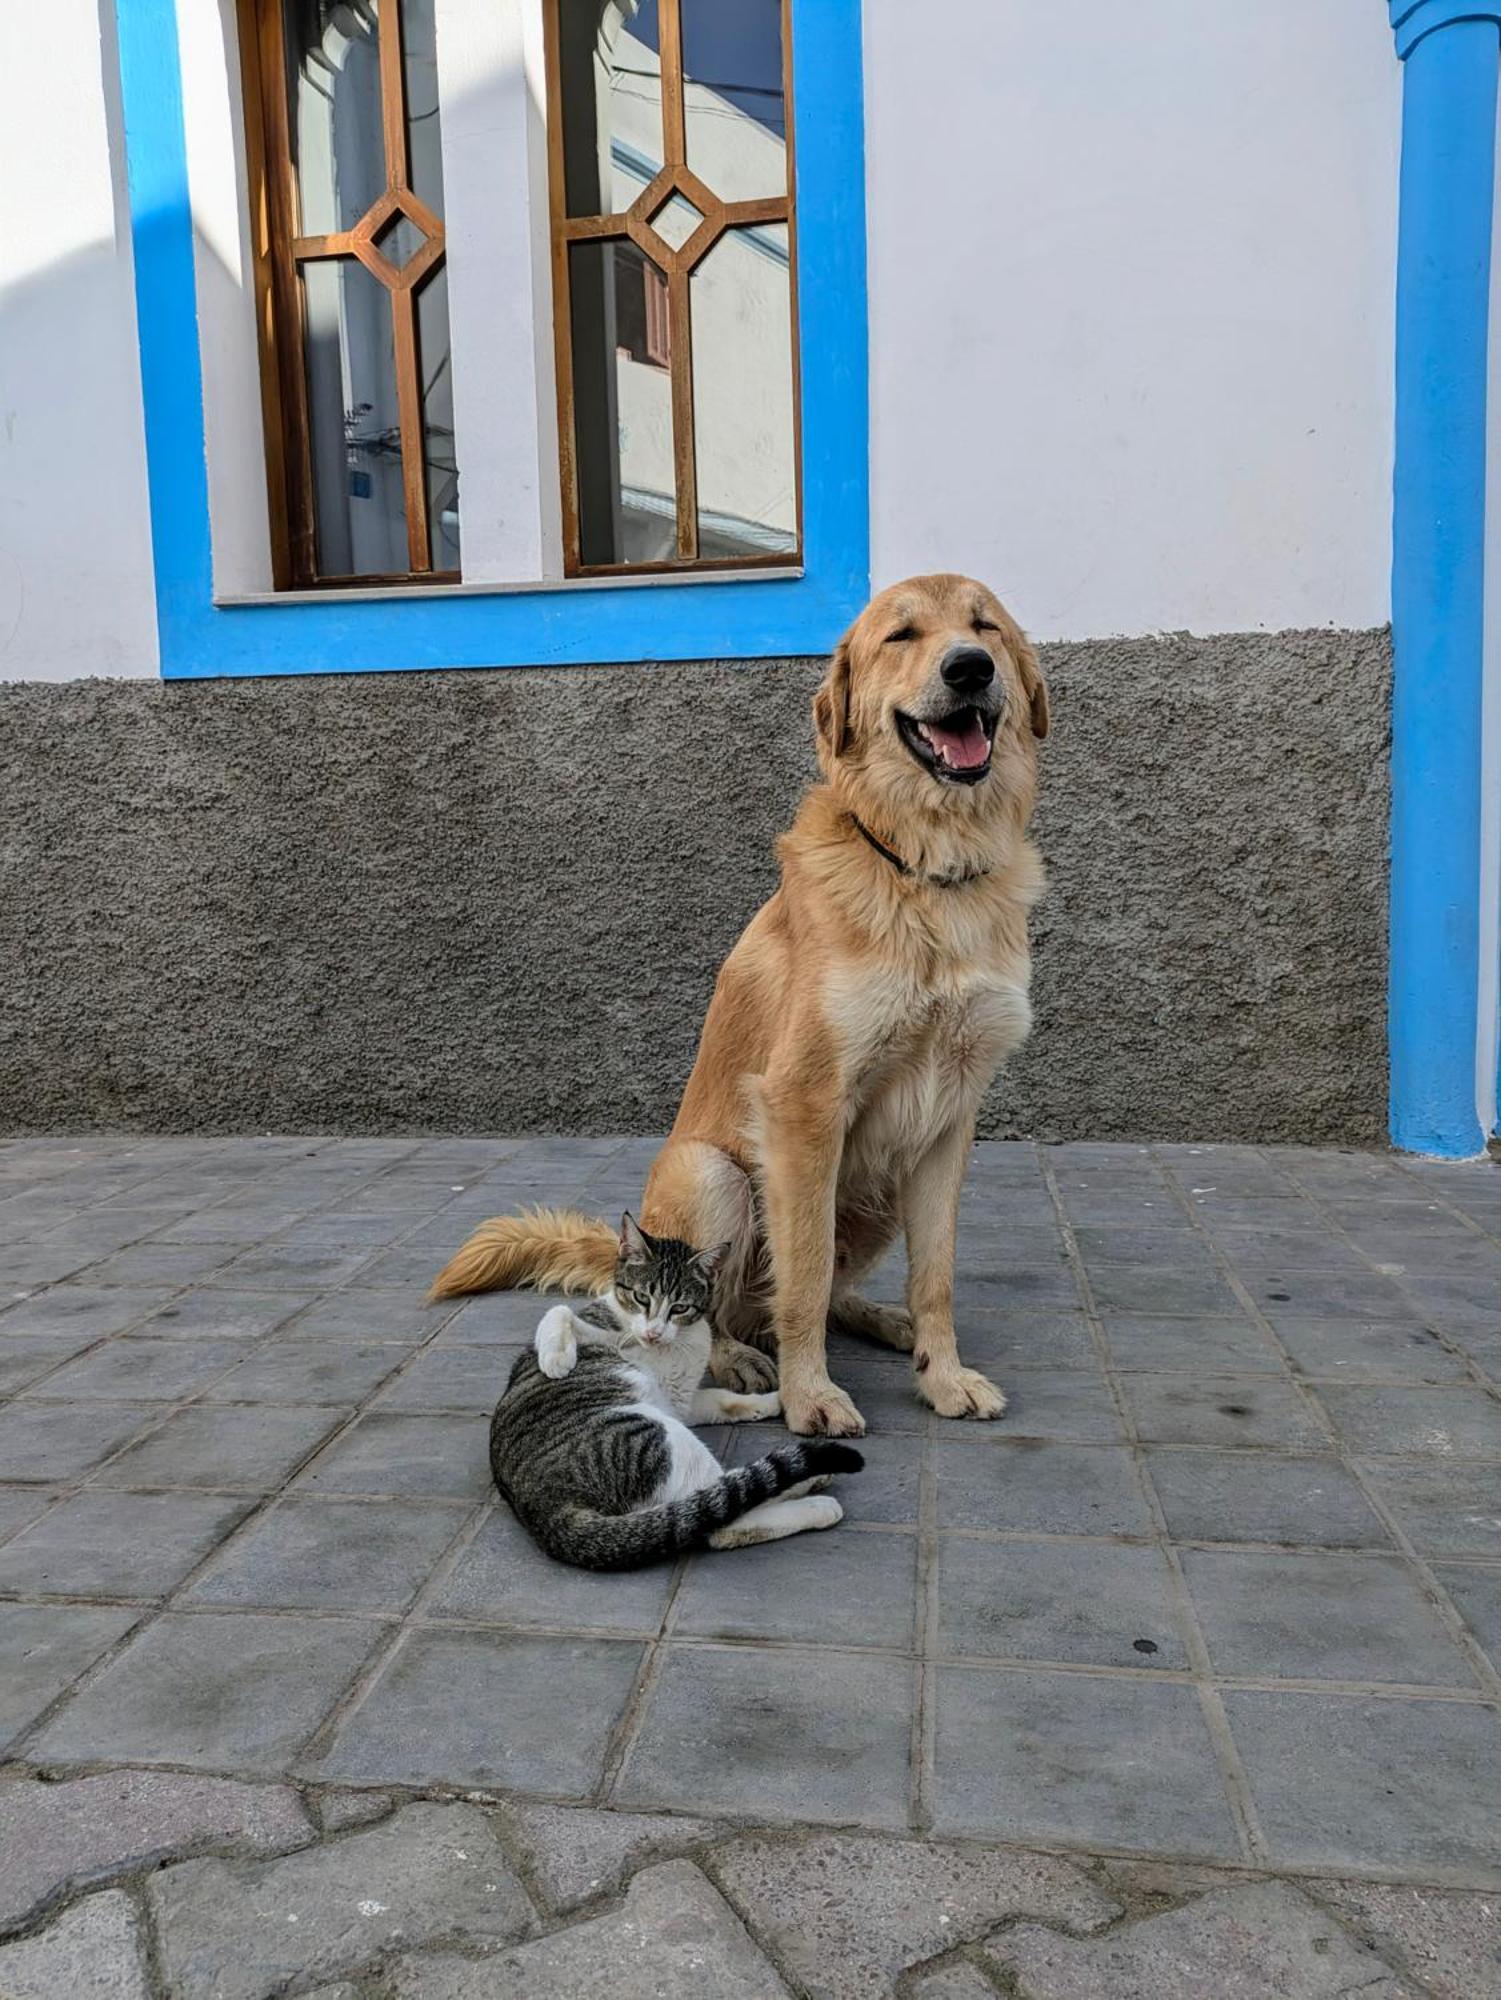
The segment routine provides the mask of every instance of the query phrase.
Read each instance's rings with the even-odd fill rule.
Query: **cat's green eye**
[[[672,1313],[673,1318],[684,1321],[689,1321],[697,1316],[697,1309],[692,1303],[681,1303],[674,1306]]]

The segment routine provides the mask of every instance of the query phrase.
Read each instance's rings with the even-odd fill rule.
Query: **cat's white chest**
[[[696,1326],[684,1329],[670,1345],[647,1352],[636,1364],[643,1386],[642,1401],[650,1401],[667,1414],[686,1419],[691,1409],[695,1394],[702,1383],[708,1366],[711,1338],[707,1322],[699,1322]]]

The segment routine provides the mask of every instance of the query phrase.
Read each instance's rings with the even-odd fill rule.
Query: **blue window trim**
[[[214,606],[192,236],[174,0],[116,0],[162,676],[174,678],[792,655],[826,651],[869,594],[869,519],[863,101],[859,0],[793,0],[793,41],[799,244],[804,556],[801,576],[504,591],[312,603]]]
[[[1477,1062],[1496,1059],[1477,1052],[1480,951],[1481,729],[1484,668],[1488,330],[1501,0],[1390,0],[1398,53],[1405,61],[1398,263],[1393,571],[1394,661],[1389,1011],[1391,1137],[1398,1148],[1445,1157],[1471,1157],[1487,1143],[1477,1108]]]

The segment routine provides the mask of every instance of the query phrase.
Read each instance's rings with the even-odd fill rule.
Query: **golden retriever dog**
[[[912,578],[878,594],[840,643],[812,705],[821,773],[780,842],[781,886],[750,922],[721,969],[677,1120],[649,1175],[641,1217],[647,1231],[727,1249],[717,1292],[713,1379],[729,1386],[767,1387],[775,1352],[786,1419],[794,1432],[861,1435],[864,1419],[827,1372],[826,1331],[831,1326],[913,1354],[917,1391],[942,1416],[996,1418],[1005,1406],[1002,1390],[960,1360],[953,1319],[953,1272],[960,1191],[982,1093],[1030,1028],[1028,912],[1042,890],[1042,868],[1026,834],[1050,707],[1034,650],[992,591],[972,579],[948,574]],[[617,1251],[613,1227],[573,1212],[537,1211],[484,1223],[435,1281],[434,1297],[520,1284],[600,1291],[610,1283]],[[906,1309],[869,1303],[855,1288],[903,1229],[909,1258]]]

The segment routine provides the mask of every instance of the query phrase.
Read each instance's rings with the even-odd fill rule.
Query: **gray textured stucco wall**
[[[0,1129],[655,1131],[670,1121],[718,961],[775,879],[771,845],[812,768],[807,707],[819,661],[157,684],[96,682],[0,689],[0,909],[6,973],[0,1008]],[[1038,919],[1035,1039],[993,1096],[988,1129],[1055,1135],[1378,1141],[1383,1131],[1388,638],[1378,631],[1104,641],[1043,649],[1055,703],[1037,830],[1053,885]]]

